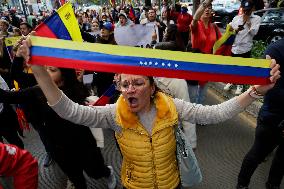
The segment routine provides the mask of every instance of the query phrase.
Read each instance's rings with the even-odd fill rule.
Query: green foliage
[[[254,58],[263,58],[264,52],[268,44],[265,42],[261,40],[258,41],[254,40],[253,42],[253,46],[251,52],[251,57]],[[244,91],[248,89],[251,86],[249,85],[244,85]],[[264,100],[260,99],[258,100],[262,102]]]
[[[264,54],[264,52],[267,46],[267,43],[261,40],[257,41],[253,41],[253,45],[251,53],[251,57],[254,58],[262,58]]]

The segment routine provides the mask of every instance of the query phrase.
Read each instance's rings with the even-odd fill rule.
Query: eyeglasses
[[[138,78],[140,79],[135,79],[131,81],[126,81],[126,80],[121,82],[120,84],[120,88],[122,92],[126,92],[130,90],[130,86],[132,86],[132,89],[135,90],[139,90],[143,88],[146,84],[146,80],[149,80],[145,78]]]

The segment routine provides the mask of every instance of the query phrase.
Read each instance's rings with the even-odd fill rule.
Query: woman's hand
[[[157,40],[157,36],[155,28],[154,29],[154,33],[152,35],[152,41],[156,41]]]
[[[26,62],[28,62],[30,58],[30,47],[32,46],[30,38],[30,36],[35,36],[35,32],[33,30],[27,37],[23,38],[21,38],[19,42],[18,41],[19,46],[17,50],[16,56],[19,57],[23,57]]]
[[[259,93],[263,95],[265,95],[267,92],[268,91],[272,88],[273,88],[278,79],[281,77],[280,74],[280,65],[276,63],[275,59],[271,59],[267,54],[266,59],[270,59],[271,61],[270,69],[271,67],[270,75],[271,75],[269,79],[270,79],[271,83],[266,85],[256,85],[254,86]]]
[[[270,74],[271,75],[269,79],[270,79],[271,83],[264,85],[254,85],[254,88],[248,90],[237,97],[237,99],[239,102],[240,106],[244,108],[251,104],[256,98],[251,95],[251,91],[253,90],[258,93],[255,95],[265,95],[270,89],[274,87],[275,84],[280,77],[280,70],[279,72],[280,65],[275,63],[277,62],[276,61],[268,56],[266,56],[266,59],[270,59],[271,61],[271,66],[270,64],[271,69]]]
[[[23,39],[19,45],[18,50],[17,48],[16,56],[19,57],[23,57],[26,62],[28,62],[30,58],[30,51],[31,43],[29,37],[27,39]]]

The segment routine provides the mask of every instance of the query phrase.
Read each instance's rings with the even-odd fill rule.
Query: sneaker
[[[236,188],[237,189],[249,189],[248,186],[243,186],[238,184]]]
[[[280,189],[280,187],[278,186],[274,186],[270,183],[266,182],[266,189]]]
[[[110,175],[107,179],[107,184],[109,189],[115,189],[116,187],[116,178],[114,174],[114,171],[112,166],[107,166],[110,170]]]
[[[43,167],[49,167],[53,162],[53,160],[50,154],[48,152],[45,157],[43,165],[45,166]]]
[[[235,95],[240,95],[241,94],[243,90],[243,86],[241,85],[237,85],[237,90],[235,91]]]
[[[226,91],[228,91],[232,88],[233,84],[229,83],[227,83],[225,87],[223,89]]]

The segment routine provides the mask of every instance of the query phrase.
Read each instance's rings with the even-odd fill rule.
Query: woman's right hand
[[[156,41],[157,40],[157,36],[155,28],[154,27],[154,31],[152,35],[152,41]]]
[[[30,58],[30,49],[31,45],[30,45],[31,43],[29,37],[27,38],[28,39],[22,40],[21,44],[18,48],[16,54],[17,57],[23,57],[26,62],[28,62]]]
[[[16,56],[21,57],[23,57],[26,62],[28,62],[30,58],[30,47],[32,46],[30,38],[30,36],[35,36],[35,31],[32,31],[26,38],[22,38],[20,41],[21,45],[19,47],[17,51]]]

